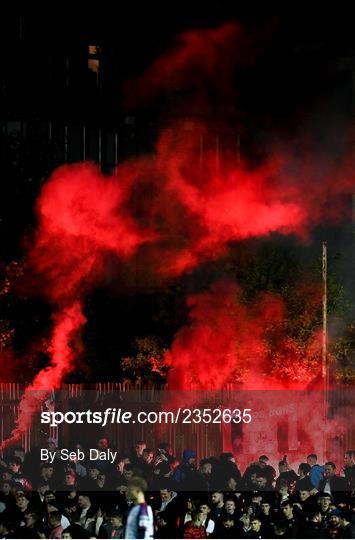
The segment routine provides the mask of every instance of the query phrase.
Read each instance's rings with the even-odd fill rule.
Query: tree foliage
[[[126,380],[142,383],[163,383],[166,379],[167,373],[169,368],[165,360],[165,355],[166,349],[163,348],[158,337],[154,336],[136,337],[133,345],[134,355],[122,358],[121,363],[121,369]]]
[[[184,277],[157,290],[147,304],[152,306],[151,318],[154,327],[145,335],[142,325],[127,350],[121,351],[119,340],[108,344],[110,360],[103,364],[105,373],[101,373],[101,380],[126,380],[145,383],[161,383],[165,381],[169,368],[166,354],[178,329],[189,323],[188,312],[184,298],[190,293],[207,289],[211,283],[222,276],[235,280],[241,286],[243,303],[251,305],[265,294],[271,293],[281,299],[285,308],[284,318],[278,323],[270,324],[265,337],[268,354],[267,372],[282,379],[301,380],[320,369],[321,357],[319,334],[322,324],[322,298],[321,259],[312,257],[307,261],[299,256],[301,250],[284,247],[270,241],[260,245],[251,243],[235,246],[224,259],[208,264],[195,275]],[[0,352],[4,358],[18,358],[22,367],[18,376],[28,379],[48,362],[50,318],[49,308],[18,294],[17,285],[25,273],[25,265],[17,260],[0,266]],[[328,318],[336,317],[343,322],[344,329],[339,337],[331,339],[329,345],[329,357],[335,377],[343,383],[355,383],[355,322],[346,323],[347,304],[344,290],[336,274],[336,260],[331,259],[329,263],[328,286]],[[88,340],[86,353],[79,359],[73,380],[91,380],[99,360]],[[231,382],[242,381],[243,373],[237,370],[231,376]],[[107,309],[107,317],[113,317]],[[134,327],[128,335],[134,335]]]

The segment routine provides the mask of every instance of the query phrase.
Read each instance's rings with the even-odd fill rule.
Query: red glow
[[[214,151],[206,147],[202,169],[199,164],[199,139],[202,135],[209,139],[207,127],[199,125],[193,133],[184,131],[183,124],[179,123],[173,128],[163,131],[157,144],[156,154],[124,163],[119,166],[114,177],[104,177],[93,165],[81,164],[59,168],[45,186],[38,201],[39,227],[30,257],[36,270],[47,283],[47,295],[56,302],[78,295],[103,276],[106,253],[115,253],[120,260],[130,261],[140,251],[146,272],[169,276],[175,276],[199,266],[202,262],[220,257],[230,242],[268,235],[273,232],[306,236],[311,226],[322,220],[343,218],[345,207],[338,195],[352,192],[353,180],[340,168],[330,167],[319,185],[317,164],[305,156],[300,177],[288,173],[287,168],[294,165],[290,157],[271,156],[267,163],[252,169],[245,164],[238,165],[234,156],[227,152],[221,154],[218,169]],[[333,201],[328,211],[327,205],[329,192]],[[337,182],[343,173],[345,180]]]
[[[48,396],[49,391],[59,389],[64,377],[72,370],[73,364],[74,352],[69,343],[76,337],[79,330],[85,322],[85,318],[82,313],[80,302],[75,302],[69,308],[65,308],[54,317],[54,327],[51,345],[51,360],[48,366],[44,369],[40,371],[31,384],[26,389],[20,403],[17,424],[10,437],[2,446],[3,448],[19,440],[24,433],[31,427],[31,423],[33,416],[40,408],[44,401]]]
[[[144,275],[166,279],[191,271],[206,261],[218,258],[226,252],[230,243],[277,232],[284,235],[293,234],[304,240],[314,224],[343,217],[345,208],[338,196],[351,193],[355,188],[354,175],[341,163],[320,163],[306,150],[299,161],[283,152],[271,152],[267,160],[257,167],[238,162],[234,153],[223,147],[216,153],[215,132],[204,122],[194,123],[194,129],[188,131],[184,123],[179,121],[160,131],[154,154],[123,162],[113,176],[105,176],[92,164],[79,164],[58,168],[44,186],[37,202],[38,227],[28,256],[37,279],[34,287],[50,301],[58,315],[54,322],[51,364],[37,375],[21,403],[21,414],[12,438],[17,438],[29,425],[31,417],[39,403],[32,392],[58,388],[73,366],[74,352],[69,344],[85,322],[81,309],[85,294],[104,278],[107,254],[114,254],[121,263],[130,266],[138,255]],[[189,299],[192,323],[177,334],[170,353],[172,365],[170,384],[182,389],[189,385],[191,376],[203,387],[225,385],[231,372],[239,370],[244,384],[253,387],[272,387],[282,384],[270,376],[264,338],[268,324],[281,321],[284,307],[277,297],[266,297],[250,307],[245,306],[235,285],[220,282],[209,291]],[[141,78],[126,85],[126,95],[134,95],[135,103],[158,96],[170,89],[188,90],[188,104],[204,103],[211,88],[215,99],[221,100],[231,93],[233,70],[236,64],[250,57],[240,44],[241,29],[235,24],[227,24],[220,28],[189,32],[182,35],[176,48],[156,60]],[[280,338],[280,350],[285,360],[285,384],[299,385],[296,370],[302,370],[302,384],[311,380],[310,365],[298,358],[294,343]],[[316,336],[309,350],[305,350],[305,361],[317,351],[318,341]]]
[[[46,293],[51,300],[60,304],[69,299],[78,298],[96,278],[101,276],[104,270],[104,255],[110,251],[125,259],[133,255],[140,244],[151,240],[153,236],[142,229],[127,209],[127,199],[132,195],[132,183],[135,178],[133,170],[122,167],[122,174],[119,179],[104,178],[95,166],[89,164],[60,167],[52,176],[42,191],[37,204],[39,223],[34,246],[30,254],[30,258],[36,271],[47,282]]]
[[[124,89],[127,105],[145,103],[167,92],[184,90],[188,90],[188,105],[201,106],[209,99],[206,94],[211,94],[212,88],[219,96],[229,94],[232,88],[231,79],[235,65],[250,59],[251,49],[246,50],[240,26],[236,23],[227,23],[218,28],[203,29],[186,32],[179,36],[174,46],[155,60],[152,64],[142,75],[131,81],[125,82]]]
[[[169,374],[169,388],[177,390],[187,389],[193,386],[200,389],[223,389],[228,384],[233,384],[242,389],[254,390],[290,388],[303,389],[319,375],[321,351],[320,340],[316,337],[300,354],[294,341],[281,334],[278,339],[277,350],[280,356],[283,368],[272,369],[272,361],[266,340],[268,328],[280,326],[284,318],[284,307],[281,298],[270,294],[264,296],[258,301],[249,306],[242,302],[240,289],[233,283],[224,281],[214,284],[210,291],[191,296],[188,300],[188,304],[191,308],[190,315],[190,324],[179,331],[167,356],[171,367]]]
[[[114,177],[105,177],[92,165],[85,164],[61,167],[47,182],[38,200],[39,225],[30,256],[41,290],[59,310],[79,300],[104,276],[106,254],[113,253],[124,263],[130,263],[142,248],[142,266],[146,275],[175,276],[195,268],[205,261],[218,258],[226,251],[229,242],[267,235],[272,232],[305,236],[310,226],[328,214],[322,209],[326,196],[319,197],[320,185],[305,187],[308,177],[301,181],[283,175],[284,160],[272,157],[267,164],[252,170],[243,165],[238,167],[230,155],[222,156],[218,170],[213,152],[206,150],[202,171],[198,165],[196,135],[187,134],[180,123],[174,130],[165,130],[159,140],[156,154],[120,165]],[[237,326],[213,299],[211,313],[203,313],[210,300],[207,294],[206,301],[195,311],[201,319],[188,341],[190,348],[203,364],[207,359],[203,343],[212,335],[207,322],[219,318],[219,330],[224,337],[224,341],[209,343],[214,354],[223,358],[225,368],[210,368],[216,374],[214,385],[223,385],[227,374],[234,366],[242,367],[242,360],[251,350],[255,358],[262,356],[262,334],[267,319],[257,305],[249,314],[242,305],[235,305],[239,319]],[[60,359],[37,377],[30,390],[42,388],[44,383],[59,385],[64,375],[70,371],[71,363]],[[180,367],[193,361],[190,352],[180,345],[181,335],[173,345],[173,361],[179,371],[178,384],[185,385]],[[332,186],[334,195],[348,192],[353,182],[345,181]],[[334,197],[330,218],[338,218],[343,209]],[[243,380],[251,385],[257,380],[260,388],[261,365],[257,359],[255,378]],[[240,351],[236,356],[233,352],[233,337],[241,340]],[[293,343],[282,343],[294,361]],[[327,189],[334,177],[330,171],[322,186]],[[287,363],[289,379],[293,380],[291,361]],[[83,321],[72,329],[79,330]],[[207,128],[200,128],[204,134]],[[201,380],[203,386],[208,380]],[[212,354],[208,358],[212,364]]]

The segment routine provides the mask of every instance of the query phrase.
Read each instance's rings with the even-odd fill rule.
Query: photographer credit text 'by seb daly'
[[[56,458],[65,461],[71,460],[75,462],[79,461],[83,461],[88,458],[91,461],[107,461],[111,463],[114,463],[117,457],[118,453],[117,451],[113,451],[109,449],[105,450],[99,450],[95,448],[90,448],[87,454],[83,452],[83,451],[79,449],[72,451],[66,448],[64,448],[58,451],[51,451],[47,449],[41,448],[41,461],[45,461],[52,464]]]

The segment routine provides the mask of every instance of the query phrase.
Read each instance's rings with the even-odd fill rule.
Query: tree
[[[342,336],[333,342],[330,347],[329,358],[332,366],[334,366],[333,370],[336,381],[346,384],[355,384],[355,322],[352,323],[348,324]]]
[[[133,347],[136,355],[122,358],[121,363],[121,369],[125,378],[131,381],[143,383],[153,382],[154,383],[160,383],[165,382],[167,374],[169,368],[165,360],[165,354],[166,350],[161,346],[160,339],[156,336],[147,336],[145,337],[137,337],[134,342]]]

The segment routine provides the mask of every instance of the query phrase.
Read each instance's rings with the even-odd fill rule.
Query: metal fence
[[[223,448],[222,426],[217,424],[202,425],[194,423],[188,431],[180,424],[155,425],[151,424],[108,424],[105,428],[95,427],[95,434],[96,440],[89,440],[93,432],[84,426],[75,426],[75,433],[76,441],[73,440],[73,431],[64,424],[59,427],[50,427],[39,422],[39,418],[35,418],[31,429],[26,432],[19,443],[27,451],[36,446],[44,446],[48,437],[58,438],[60,445],[70,446],[76,442],[80,442],[87,445],[96,442],[100,436],[106,436],[120,452],[131,452],[134,441],[145,440],[148,446],[155,447],[157,441],[170,443],[176,455],[180,455],[185,448],[192,448],[196,450],[198,456],[219,455]],[[138,410],[144,403],[157,404],[161,401],[162,390],[166,390],[166,386],[156,387],[150,386],[132,385],[124,383],[97,383],[92,385],[76,384],[63,385],[60,391],[60,403],[54,405],[62,410],[67,410],[72,400],[80,400],[88,391],[92,397],[91,404],[117,392],[121,393],[130,392],[134,394],[135,406]],[[0,426],[1,441],[9,437],[18,417],[19,411],[19,405],[25,386],[18,383],[0,383],[0,405],[1,409]]]
[[[58,438],[60,446],[69,447],[78,441],[87,446],[94,443],[102,436],[106,436],[119,451],[124,453],[131,452],[133,443],[139,440],[145,440],[148,447],[156,447],[157,442],[168,442],[173,448],[175,455],[180,456],[185,448],[194,448],[199,458],[211,455],[218,455],[223,451],[233,450],[230,426],[210,423],[191,424],[188,429],[181,424],[168,423],[163,425],[147,424],[108,424],[105,428],[97,427],[90,432],[85,425],[75,427],[75,431],[64,424],[58,427],[51,427],[41,424],[38,418],[18,443],[27,451],[36,446],[40,447],[44,446],[48,437]],[[92,408],[96,402],[104,406],[112,406],[112,396],[129,394],[137,409],[142,408],[142,404],[161,405],[162,391],[167,392],[167,385],[158,386],[136,385],[125,383],[113,383],[108,382],[91,384],[66,384],[55,394],[54,403],[55,410],[68,411],[73,403],[79,402],[89,394],[89,404]],[[20,401],[26,386],[18,383],[0,383],[0,436],[2,441],[9,437],[18,417]],[[340,464],[345,450],[355,448],[355,430],[350,417],[345,424],[349,427],[340,433],[333,432],[329,434],[327,446],[330,452],[329,456]],[[329,413],[330,418],[336,413],[340,416],[345,410],[349,416],[349,397],[345,405],[343,389],[332,390],[331,406]],[[225,403],[235,395],[235,387],[231,385],[224,390]],[[248,460],[250,456],[237,455],[240,463]],[[289,421],[288,436],[290,436],[290,429],[294,431],[290,419],[284,418],[282,422]],[[315,449],[321,457],[323,448]],[[348,388],[347,393],[351,397],[352,391]],[[192,392],[200,392],[195,387]]]

